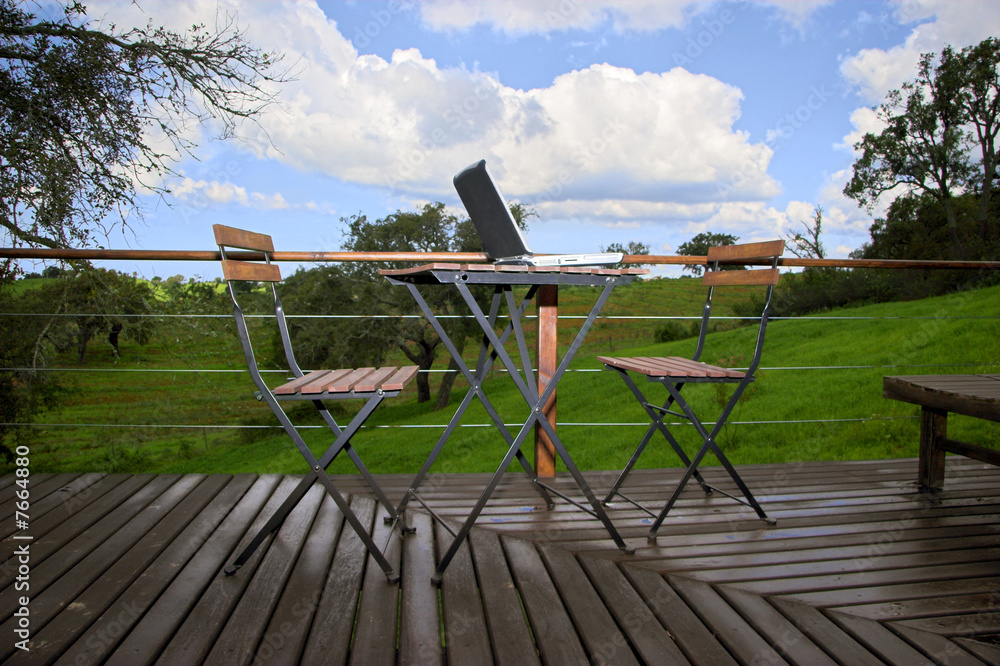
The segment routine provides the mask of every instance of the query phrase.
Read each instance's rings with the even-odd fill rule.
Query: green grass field
[[[997,371],[1000,360],[1000,286],[937,298],[846,309],[811,318],[772,321],[758,378],[732,415],[719,441],[736,464],[904,457],[917,455],[917,407],[881,398],[883,375]],[[262,472],[302,473],[305,465],[266,407],[255,401],[231,319],[164,319],[150,345],[122,344],[123,357],[114,364],[110,350],[95,340],[82,367],[69,353],[59,359],[59,381],[65,385],[59,408],[38,415],[39,424],[89,424],[85,427],[41,426],[32,429],[32,463],[35,471]],[[595,355],[688,355],[693,351],[694,339],[654,344],[654,334],[664,321],[628,318],[644,315],[699,315],[704,292],[698,280],[645,281],[617,290],[559,388],[558,413],[561,438],[583,469],[620,469],[645,429],[645,415],[615,373],[600,371]],[[436,412],[415,403],[415,390],[384,404],[354,442],[374,473],[416,472],[465,392],[467,384],[460,377],[452,396],[452,408]],[[506,446],[476,401],[443,451],[435,472],[492,472]],[[737,320],[727,319],[710,337],[703,360],[741,366],[750,361],[756,328],[736,327]],[[527,408],[509,379],[494,370],[485,389],[506,423],[520,424]],[[1000,442],[999,425],[953,416],[949,421],[949,435],[981,442]],[[690,386],[684,391],[702,416],[714,416],[727,396],[712,386]],[[594,293],[583,288],[560,291],[560,315],[582,315]],[[663,441],[653,441],[639,467],[675,467],[679,462]],[[326,430],[308,427],[303,434],[318,453],[332,440]],[[292,419],[309,426],[320,423],[309,404],[296,406]],[[718,298],[716,311],[726,316],[744,295],[739,292]],[[568,345],[579,319],[560,320],[560,344]],[[359,402],[333,403],[338,421],[347,420]],[[691,426],[677,426],[683,442],[694,451],[697,446]],[[353,472],[348,460],[337,460],[331,471]],[[662,387],[650,385],[649,398],[662,400]],[[447,364],[442,350],[436,369]],[[268,375],[280,384],[285,373]]]

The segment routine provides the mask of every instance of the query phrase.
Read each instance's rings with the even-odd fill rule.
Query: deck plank
[[[291,665],[299,663],[321,595],[322,589],[344,521],[343,516],[333,499],[325,496],[279,601],[254,655],[255,660],[276,665]]]
[[[106,552],[97,551],[64,576],[74,589],[87,588],[77,595],[73,595],[70,590],[56,588],[62,581],[50,587],[42,597],[55,597],[58,601],[51,621],[34,634],[32,654],[21,652],[9,659],[8,663],[50,663],[60,656],[64,649],[98,617],[107,611],[127,588],[149,567],[159,554],[221,490],[231,478],[222,474],[199,478],[195,475],[189,475],[169,489],[179,500],[171,506],[174,500],[165,493],[158,500],[157,512],[170,511],[121,557],[116,560]],[[33,613],[41,611],[39,620],[45,620],[46,604],[32,605]],[[126,618],[134,614],[131,609],[123,607],[118,614]],[[103,574],[100,568],[102,562],[114,562]]]
[[[356,620],[355,636],[349,663],[358,665],[395,663],[396,658],[397,627],[400,587],[399,583],[389,583],[384,572],[369,554],[362,589],[361,601]],[[380,548],[386,543],[384,555],[395,571],[399,572],[400,548],[399,532],[385,522],[387,514],[383,506],[378,506],[372,538]]]
[[[59,569],[69,568],[82,556],[79,551],[80,545],[75,540],[93,527],[107,533],[114,525],[119,524],[119,517],[136,507],[136,502],[142,502],[143,488],[154,480],[154,475],[138,475],[130,477],[119,476],[109,482],[119,481],[120,485],[110,488],[107,493],[82,506],[69,507],[65,515],[58,511],[49,513],[36,524],[32,523],[31,528],[34,539],[31,547],[33,570],[36,574],[50,555],[58,551],[60,563],[47,565]],[[14,580],[15,570],[11,565],[11,559],[6,559],[0,567],[0,590],[9,586]],[[110,521],[103,520],[112,512],[117,512]],[[6,613],[0,610],[0,618],[7,617]],[[37,580],[36,586],[41,586],[41,580]]]
[[[891,623],[887,626],[926,655],[936,664],[946,664],[950,666],[983,666],[984,662],[946,637],[938,634]]]
[[[27,488],[31,502],[32,516],[37,515],[37,508],[39,503],[81,475],[77,473],[62,473],[60,474],[41,474],[33,475]],[[0,522],[6,523],[15,516],[16,504],[18,499],[14,491],[3,495],[4,499],[0,499]]]
[[[474,564],[479,582],[487,624],[493,648],[493,658],[495,663],[527,666],[540,663],[538,653],[531,636],[530,628],[526,622],[523,608],[515,586],[497,533],[486,529],[475,529],[469,532]]]
[[[406,664],[486,662],[503,663],[621,662],[628,654],[642,662],[682,661],[664,650],[672,646],[693,664],[780,663],[862,662],[865,658],[885,663],[999,663],[1000,624],[995,613],[1000,564],[1000,469],[953,455],[947,461],[949,483],[940,493],[918,493],[915,459],[746,466],[739,471],[780,524],[772,528],[727,497],[686,490],[652,546],[645,542],[649,517],[624,502],[608,506],[609,516],[638,553],[628,556],[614,547],[601,523],[561,500],[549,511],[521,471],[506,474],[438,589],[430,581],[437,557],[452,538],[418,506],[405,519],[419,530],[395,542],[390,550],[404,579],[385,595],[385,579],[329,498],[311,495],[235,577],[225,580],[220,571],[300,477],[260,476],[55,475],[40,478],[49,483],[31,525],[32,652],[11,656],[12,663],[333,663],[372,661]],[[421,494],[431,507],[452,520],[462,520],[475,502],[488,474],[437,474]],[[674,468],[633,472],[626,493],[655,505],[671,490],[682,470]],[[388,529],[375,515],[377,504],[360,475],[337,475],[335,479],[373,534]],[[380,475],[378,482],[395,502],[406,492],[411,474]],[[19,532],[3,540],[7,593],[19,560],[11,557]],[[551,484],[574,496],[579,494],[570,475],[559,473]],[[614,474],[585,472],[594,488],[606,488]],[[0,502],[10,502],[11,475],[0,479]],[[717,466],[702,469],[710,483],[727,475]],[[5,593],[0,606],[18,607]]]
[[[324,496],[326,490],[318,484],[314,484],[285,519],[264,554],[262,560],[211,648],[207,660],[211,663],[249,663],[257,653],[257,647],[263,637],[268,622],[280,597]],[[234,576],[240,575],[238,570]]]
[[[539,554],[534,543],[521,539],[504,536],[502,542],[515,581],[521,593],[524,605],[534,631],[535,639],[543,662],[553,664],[585,663],[588,658],[580,639]]]
[[[601,585],[593,575],[588,579],[588,573],[572,553],[560,548],[543,544],[538,549],[559,592],[560,596],[593,663],[610,664],[635,664],[639,663],[629,643],[612,614],[619,608],[608,608],[595,587],[600,589]],[[663,650],[659,650],[661,658],[651,662],[647,657],[653,655],[656,647],[649,641],[640,640],[635,650],[650,663],[662,662]],[[636,623],[628,621],[625,631],[638,627],[633,626],[649,619],[641,616]],[[678,650],[676,654],[681,660],[675,663],[683,664],[685,660]],[[652,622],[659,629],[659,623],[652,617]],[[634,631],[629,631],[629,637],[635,639]],[[616,565],[612,562],[607,562],[613,569]],[[619,622],[625,619],[619,615]]]
[[[320,663],[345,664],[349,654],[361,584],[367,558],[367,550],[353,529],[342,528],[328,575],[323,584],[322,595],[314,617],[303,655],[303,663]],[[375,517],[375,500],[354,496],[349,505],[363,525],[370,530]]]
[[[769,644],[792,664],[807,664],[811,666],[834,666],[837,662],[831,658],[790,621],[773,607],[764,597],[725,586],[719,586],[718,591],[743,618],[750,623],[761,636],[765,637]]]
[[[226,576],[222,571],[225,560],[215,562],[214,578],[165,648],[157,663],[169,664],[184,663],[192,664],[203,662],[253,577],[267,550],[268,541],[265,541],[249,560],[233,576]],[[237,547],[237,553],[263,525],[298,483],[295,477],[284,477]]]
[[[465,541],[458,549],[451,563],[444,573],[441,582],[441,593],[444,639],[448,663],[463,664],[487,663],[493,659],[489,632],[468,541]],[[444,553],[449,547],[454,537],[440,525],[434,524],[438,552]]]
[[[671,663],[682,664],[688,661],[673,639],[660,623],[652,611],[646,606],[641,597],[616,564],[606,559],[581,556],[580,563],[620,625],[640,658],[646,663]],[[619,658],[616,654],[609,662],[617,663]]]
[[[874,654],[885,663],[901,666],[930,666],[932,662],[924,655],[918,651],[879,622],[843,613],[828,611],[826,615],[845,631],[849,633]]]
[[[124,593],[83,632],[61,657],[64,662],[83,665],[101,663],[136,626],[175,578],[187,571],[186,564],[200,554],[203,544],[205,552],[211,551],[213,539],[218,540],[216,530],[237,503],[241,501],[256,479],[256,475],[243,474],[235,476],[190,523]]]
[[[758,663],[783,664],[787,663],[771,645],[748,623],[707,583],[686,578],[682,576],[668,576],[668,582],[687,603],[704,621],[731,653],[744,663]]]
[[[415,513],[408,518],[415,532],[407,535],[403,542],[403,550],[401,579],[406,582],[401,591],[399,642],[399,666],[439,666],[445,663],[441,640],[438,588],[430,581],[436,567],[434,543],[434,528],[432,518],[425,513]]]
[[[737,663],[715,635],[680,597],[661,575],[650,570],[627,565],[622,568],[626,576],[652,612],[675,640],[690,662],[694,664],[714,664],[720,666],[735,666]]]
[[[76,474],[75,478],[61,486],[55,491],[40,499],[32,495],[30,511],[32,534],[36,537],[43,533],[38,527],[38,522],[53,510],[57,510],[61,507],[66,507],[71,498],[78,497],[104,478],[105,475],[98,473]],[[0,521],[0,540],[16,532],[16,527],[15,521]],[[69,516],[69,511],[64,509],[62,518],[64,519]]]
[[[841,662],[864,666],[879,666],[880,660],[814,607],[781,600],[772,600],[773,604],[806,635]]]
[[[49,586],[64,581],[60,591],[65,591],[75,583],[64,575],[85,561],[101,567],[104,557],[117,557],[119,549],[141,537],[140,529],[149,528],[149,520],[160,517],[157,512],[143,514],[145,510],[179,480],[180,475],[165,475],[153,478],[140,490],[108,514],[104,518],[59,550],[59,557],[47,559],[39,565],[32,568],[30,584],[33,598],[37,601]],[[11,617],[16,607],[18,595],[14,594],[14,585],[10,585],[0,596],[0,617]],[[33,606],[32,616],[39,623],[46,621],[42,619],[49,610],[42,611],[40,602],[38,607]],[[170,499],[179,501],[180,497],[175,493],[170,495]],[[65,600],[57,596],[53,601],[57,604]]]

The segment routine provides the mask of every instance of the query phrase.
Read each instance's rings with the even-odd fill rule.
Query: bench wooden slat
[[[745,260],[749,261],[769,259],[782,256],[785,246],[785,240],[776,240],[763,242],[738,244],[709,247],[707,255],[708,261],[726,261]]]
[[[705,286],[744,286],[777,285],[780,275],[778,269],[759,269],[755,270],[727,270],[709,271],[704,274],[702,282]]]
[[[398,369],[394,366],[388,366],[380,368],[364,377],[365,378],[354,385],[354,391],[359,392],[373,392],[382,388],[384,381],[394,373]]]
[[[702,363],[679,357],[608,357],[600,356],[597,360],[610,366],[633,371],[651,377],[718,377],[741,378],[745,376],[743,372]]]
[[[312,395],[326,392],[335,393],[343,393],[353,391],[359,393],[370,393],[380,389],[386,391],[400,391],[418,374],[419,366],[386,366],[378,369],[371,368],[326,370],[313,371],[279,386],[272,391],[276,395]]]
[[[409,382],[417,376],[419,370],[418,366],[405,366],[397,369],[393,375],[386,380],[382,385],[382,389],[388,391],[402,390]]]
[[[431,263],[400,269],[379,269],[378,274],[386,276],[406,276],[417,275],[435,270],[461,270],[463,265],[450,263]]]
[[[295,394],[300,390],[302,386],[317,380],[321,377],[329,374],[330,370],[320,370],[305,374],[297,378],[275,388],[273,391],[276,395]]]
[[[333,382],[326,384],[326,391],[333,393],[337,393],[348,392],[354,389],[354,386],[376,370],[372,367],[356,369]]]
[[[300,387],[301,394],[315,394],[322,393],[327,390],[330,384],[339,381],[344,377],[352,373],[353,369],[340,369],[336,370],[326,371],[324,375],[319,375],[322,371],[317,371],[317,379]]]
[[[281,282],[280,270],[276,264],[265,264],[234,260],[221,260],[224,276],[227,280],[242,281],[275,282]]]
[[[272,238],[268,235],[248,231],[219,224],[214,224],[213,230],[217,244],[221,246],[274,253]]]

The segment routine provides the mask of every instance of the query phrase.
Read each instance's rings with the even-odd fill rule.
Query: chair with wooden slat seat
[[[648,537],[653,542],[659,528],[692,476],[708,494],[716,491],[752,508],[762,520],[774,524],[716,443],[716,438],[745,389],[755,378],[755,373],[760,362],[773,292],[779,277],[777,262],[784,250],[784,240],[714,247],[708,251],[708,266],[702,282],[710,288],[703,310],[696,350],[692,358],[674,357],[598,357],[608,370],[617,371],[652,421],[624,469],[604,499],[606,504],[618,497],[644,511],[654,518]],[[744,286],[766,286],[767,290],[758,330],[753,358],[745,371],[706,364],[700,361],[710,320],[714,287],[731,285]],[[687,468],[681,480],[659,513],[655,513],[623,494],[621,489],[629,474],[657,430],[662,434]],[[681,394],[683,386],[696,383],[735,383],[736,388],[711,429],[707,429]],[[734,495],[707,484],[696,469],[709,451],[713,452],[740,490],[742,497]],[[690,421],[704,442],[693,459],[689,458],[663,422],[667,414]],[[648,401],[629,373],[644,376],[649,382],[662,384],[669,393],[663,406]],[[769,262],[770,268],[746,270],[721,270],[720,264]],[[675,404],[680,408],[680,412],[669,409]]]
[[[258,390],[258,398],[268,404],[287,434],[309,465],[309,472],[235,560],[224,571],[231,576],[246,562],[265,539],[276,530],[317,479],[321,482],[390,582],[397,582],[399,577],[363,525],[325,471],[340,452],[346,452],[388,514],[386,522],[398,523],[398,514],[351,444],[351,439],[384,399],[398,395],[417,374],[417,366],[324,370],[303,373],[295,359],[284,311],[275,286],[281,279],[278,267],[270,262],[274,244],[269,236],[215,224],[213,230],[221,254],[223,271],[233,303],[237,329],[251,377]],[[267,282],[271,287],[278,329],[292,379],[272,389],[265,384],[255,358],[244,314],[238,302],[233,283],[242,281]],[[300,435],[279,402],[296,400],[312,402],[334,435],[335,440],[318,460]],[[364,406],[345,428],[341,429],[325,406],[324,400],[363,399]],[[264,263],[234,257],[228,250],[233,248],[261,253]]]

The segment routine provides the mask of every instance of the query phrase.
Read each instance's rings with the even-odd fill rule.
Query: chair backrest
[[[708,266],[703,278],[703,283],[709,287],[708,293],[703,311],[701,326],[694,359],[698,360],[703,350],[711,313],[713,291],[716,286],[767,286],[767,291],[761,316],[754,357],[750,365],[750,374],[754,371],[759,362],[774,288],[780,278],[777,263],[785,248],[785,240],[776,240],[763,242],[710,247],[707,254]],[[768,262],[768,267],[742,270],[722,270],[721,263],[756,263]]]
[[[281,281],[280,271],[277,266],[270,263],[270,256],[274,251],[272,240],[270,236],[217,224],[212,227],[221,253],[223,273],[227,281],[255,281],[272,283]],[[228,259],[227,248],[234,248],[262,252],[264,256],[264,264],[245,260]]]
[[[778,283],[779,275],[776,265],[777,260],[783,253],[785,245],[784,239],[766,242],[710,247],[707,256],[709,268],[703,279],[703,284],[710,286],[745,285],[768,285],[773,286]],[[770,261],[772,265],[768,268],[736,271],[732,270],[720,270],[720,262],[761,262]]]
[[[299,377],[303,374],[294,357],[289,333],[282,305],[274,285],[281,281],[280,271],[277,265],[270,263],[274,249],[271,237],[267,235],[215,224],[213,230],[220,253],[222,269],[234,307],[234,314],[240,339],[252,377],[259,388],[263,383],[255,359],[244,314],[239,304],[232,282],[265,282],[270,284],[273,298],[276,318],[283,347],[289,368],[294,376]],[[263,256],[263,263],[245,258],[232,258],[227,251],[231,248],[260,252]]]

